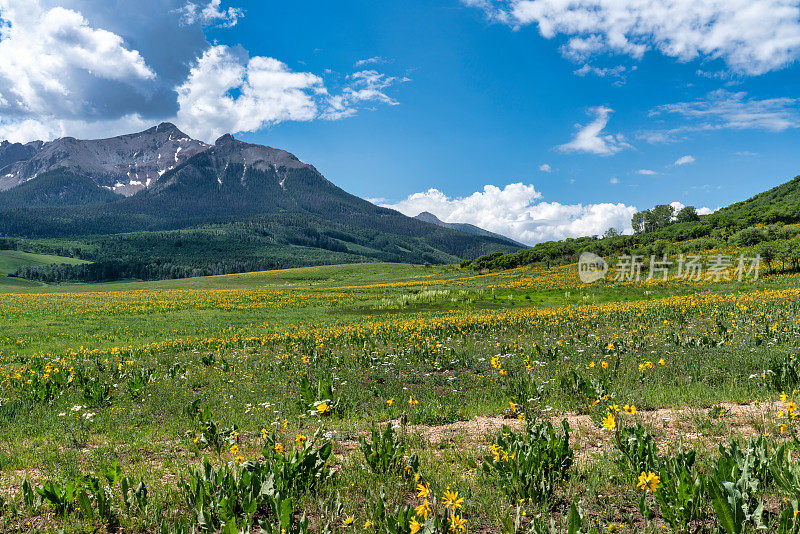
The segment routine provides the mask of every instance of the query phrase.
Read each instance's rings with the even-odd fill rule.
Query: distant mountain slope
[[[109,190],[96,185],[91,179],[83,175],[76,174],[66,169],[56,169],[42,174],[37,179],[28,181],[16,187],[6,191],[0,192],[0,211],[49,206],[49,207],[70,206],[86,204],[99,204],[113,202],[119,200],[124,197]]]
[[[58,169],[67,170],[88,177],[96,184],[124,195],[130,195],[144,188],[166,172],[176,167],[197,153],[207,149],[208,145],[190,138],[171,123],[163,123],[145,131],[106,139],[92,140],[80,140],[70,137],[61,138],[47,143],[39,142],[22,145],[4,145],[0,150],[0,190],[10,189],[49,171]]]
[[[0,194],[0,235],[30,238],[42,237],[72,240],[77,236],[104,235],[104,250],[116,250],[113,243],[126,239],[122,234],[139,232],[135,249],[120,250],[128,262],[166,262],[170,254],[155,258],[149,250],[164,236],[153,232],[187,229],[220,228],[230,236],[271,247],[299,246],[327,251],[349,261],[371,260],[424,263],[454,262],[493,252],[511,252],[521,246],[501,236],[470,234],[407,217],[396,211],[376,206],[342,190],[323,177],[315,168],[283,150],[241,142],[226,134],[213,145],[185,160],[134,195],[122,197],[95,185],[94,178],[76,169],[50,171]],[[226,265],[242,265],[231,251],[240,250],[232,245],[215,253],[203,253],[201,238],[193,244],[192,269],[223,257]],[[99,264],[92,269],[103,269],[102,262],[121,257],[98,252],[87,258]],[[300,264],[314,264],[295,255],[278,254]],[[246,254],[251,258],[262,258],[258,251],[251,250]],[[31,201],[23,208],[20,198],[27,198]],[[74,193],[71,198],[67,191],[71,182]],[[259,265],[274,265],[264,259]]]
[[[526,245],[515,241],[500,234],[494,233],[479,227],[468,223],[447,223],[442,221],[435,215],[429,212],[424,211],[413,218],[432,224],[464,232],[473,235],[489,237],[494,237],[508,242],[511,244],[520,248],[526,248]]]

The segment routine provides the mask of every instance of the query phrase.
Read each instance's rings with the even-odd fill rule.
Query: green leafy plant
[[[325,482],[333,476],[326,464],[332,452],[332,445],[328,442],[322,443],[319,447],[315,446],[319,432],[310,440],[305,440],[302,444],[287,451],[275,446],[276,442],[274,436],[269,437],[263,451],[267,466],[272,474],[272,483],[276,491],[284,495],[296,495],[302,492],[314,490],[317,485]]]
[[[198,449],[209,448],[219,457],[221,455],[223,448],[230,447],[236,443],[238,434],[238,428],[235,424],[228,427],[221,427],[220,423],[213,420],[213,414],[209,408],[199,410],[199,402],[195,401],[186,408],[186,414],[197,421],[197,430],[188,432],[188,436],[193,438],[194,443]]]
[[[367,464],[375,473],[387,474],[400,471],[402,468],[402,459],[405,454],[405,449],[403,441],[397,437],[391,423],[388,423],[382,433],[374,425],[371,431],[371,442],[362,437],[359,440],[361,450],[364,455]]]
[[[697,522],[706,516],[705,509],[706,503],[704,478],[693,470],[686,461],[678,460],[666,461],[659,473],[660,487],[653,495],[654,500],[659,506],[663,520],[671,527],[674,532],[684,533],[693,531]]]
[[[84,386],[84,398],[91,406],[100,407],[110,405],[114,392],[111,385],[95,378],[96,379],[90,379]]]
[[[154,380],[154,373],[153,369],[138,369],[130,373],[127,383],[128,393],[132,399],[136,399],[140,398],[146,385]]]
[[[628,468],[636,477],[642,472],[658,471],[662,462],[659,456],[656,442],[648,428],[637,422],[635,424],[619,428],[615,434],[615,462],[623,469]]]
[[[763,528],[764,501],[761,493],[771,482],[774,475],[780,487],[788,482],[791,469],[781,469],[777,467],[785,465],[785,450],[782,446],[773,451],[768,445],[764,437],[760,437],[749,441],[744,450],[733,440],[729,448],[720,445],[720,454],[713,472],[707,481],[708,492],[719,522],[728,534],[737,534],[750,527]]]
[[[300,394],[297,401],[299,409],[303,412],[309,412],[314,415],[325,416],[336,414],[342,415],[343,407],[341,400],[334,397],[333,379],[329,377],[319,379],[315,386],[307,376],[302,376],[300,383]]]
[[[546,500],[551,496],[557,482],[567,478],[569,469],[573,461],[573,452],[569,445],[569,426],[566,420],[562,420],[563,434],[557,434],[549,421],[528,425],[522,433],[513,432],[508,426],[503,426],[491,447],[491,454],[485,457],[483,463],[484,472],[496,478],[504,493],[513,499],[527,498],[537,501]]]
[[[796,388],[800,382],[800,361],[793,355],[786,355],[781,358],[773,360],[769,369],[765,374],[767,382],[771,385],[774,390],[778,391],[791,390]]]
[[[332,475],[326,465],[332,449],[329,442],[316,449],[311,441],[286,453],[277,451],[273,440],[264,450],[265,457],[263,461],[229,465],[223,464],[214,468],[207,458],[202,467],[190,469],[188,479],[179,480],[179,489],[201,532],[214,532],[237,533],[242,529],[249,529],[257,517],[260,528],[267,532],[300,534],[308,531],[308,521],[304,516],[299,520],[295,519],[294,499],[302,493],[313,489]]]

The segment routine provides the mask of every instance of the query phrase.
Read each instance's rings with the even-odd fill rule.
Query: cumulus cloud
[[[573,140],[563,145],[559,145],[556,149],[562,152],[583,152],[605,156],[612,155],[627,148],[632,148],[621,134],[606,134],[602,133],[608,123],[611,114],[614,110],[603,106],[589,108],[589,113],[595,117],[593,121],[587,125],[576,125],[577,132]]]
[[[230,28],[236,25],[240,17],[244,16],[244,11],[236,7],[221,8],[221,0],[212,0],[207,4],[203,5],[192,2],[188,2],[178,11],[182,16],[183,23],[190,25],[199,23],[204,26],[214,26]]]
[[[618,184],[619,182],[618,178],[614,177],[612,177],[611,179],[610,177],[609,183],[614,184]]]
[[[693,163],[696,161],[694,157],[690,155],[680,157],[678,160],[675,161],[673,165],[678,166],[680,166]]]
[[[637,174],[642,175],[650,176],[659,174],[658,173],[658,172],[648,169],[641,169],[636,171]]]
[[[232,26],[244,14],[240,8],[222,6],[221,0],[140,0],[136,3],[114,2],[102,3],[91,0],[0,0],[0,138],[16,141],[45,140],[60,136],[101,137],[121,134],[162,121],[174,122],[191,134],[209,141],[221,133],[251,131],[281,122],[344,118],[376,104],[397,105],[389,90],[391,86],[406,81],[369,69],[342,76],[295,71],[274,57],[252,56],[245,49],[209,43],[203,33],[203,26]],[[163,35],[169,35],[169,46],[164,45]]]
[[[201,56],[192,68],[186,82],[177,88],[179,109],[177,116],[178,125],[192,135],[204,139],[212,139],[226,132],[254,131],[269,125],[285,121],[310,121],[319,115],[316,96],[326,92],[321,78],[311,73],[293,72],[283,63],[273,58],[257,56],[247,59],[226,46],[218,45],[210,48]]]
[[[541,165],[540,164],[539,169],[540,171],[549,173],[552,172],[552,168],[549,164],[545,163]]]
[[[109,31],[92,27],[81,13],[61,7],[44,8],[37,0],[0,0],[0,115],[4,118],[23,118],[27,115],[60,116],[71,118],[96,112],[91,103],[92,92],[85,87],[93,81],[104,87],[126,87],[141,91],[146,90],[148,82],[156,77],[138,50],[129,47],[119,35]]]
[[[576,204],[572,205],[541,201],[542,196],[532,184],[513,183],[501,188],[488,184],[482,190],[465,197],[452,198],[437,189],[416,193],[397,203],[381,203],[385,207],[395,209],[409,216],[413,216],[427,210],[446,222],[470,223],[527,244],[534,244],[542,241],[601,234],[611,227],[624,229],[628,233],[632,232],[630,220],[637,208],[620,203]]]
[[[320,118],[331,120],[341,119],[356,114],[361,103],[398,104],[386,94],[386,89],[398,81],[395,77],[391,77],[373,70],[360,71],[347,76],[347,85],[337,94],[331,94],[322,78],[312,73],[291,71],[287,65],[273,58],[258,56],[247,59],[242,53],[223,45],[217,45],[208,49],[193,66],[186,81],[177,88],[179,110],[177,114],[177,124],[191,135],[204,140],[212,140],[225,132],[252,132],[284,121],[309,121]]]
[[[461,0],[467,5],[483,9],[492,19],[515,27],[536,24],[541,35],[549,40],[558,36],[568,40],[561,50],[570,59],[582,61],[595,54],[622,54],[638,59],[651,49],[683,62],[698,59],[721,59],[733,71],[748,75],[757,75],[781,68],[796,60],[800,52],[800,5],[794,0],[676,0],[668,2],[657,2],[637,0]]]

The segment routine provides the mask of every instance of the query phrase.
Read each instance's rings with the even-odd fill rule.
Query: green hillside
[[[57,207],[87,204],[101,204],[121,200],[121,196],[96,185],[88,178],[63,169],[45,173],[8,191],[0,192],[0,211],[27,209],[37,207]]]
[[[800,175],[788,182],[756,195],[749,199],[730,205],[708,216],[708,220],[714,224],[722,226],[727,225],[735,226],[740,228],[757,224],[786,223],[800,222]]]
[[[71,266],[87,264],[88,262],[84,260],[68,257],[44,254],[36,254],[14,250],[0,250],[0,276],[6,276],[17,271],[22,268],[29,267],[36,267],[56,265],[62,264]]]

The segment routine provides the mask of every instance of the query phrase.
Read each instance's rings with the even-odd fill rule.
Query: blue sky
[[[800,174],[800,102],[798,98],[800,31],[798,2],[785,0],[675,1],[654,10],[627,0],[450,0],[417,2],[331,1],[284,2],[147,0],[113,5],[83,0],[61,1],[0,0],[0,17],[6,24],[0,35],[0,136],[21,141],[62,136],[91,137],[124,133],[161,120],[173,120],[190,135],[209,141],[231,129],[239,138],[290,150],[345,190],[411,214],[426,208],[446,220],[474,223],[528,242],[598,233],[613,225],[624,230],[633,210],[671,202],[714,208],[741,200]],[[59,71],[3,58],[35,39],[45,42],[30,55],[61,60]],[[66,25],[84,36],[79,52],[68,57],[55,49]],[[24,87],[2,79],[21,72],[32,81]],[[54,93],[46,82],[55,79],[64,86]],[[87,64],[84,55],[109,55]]]

